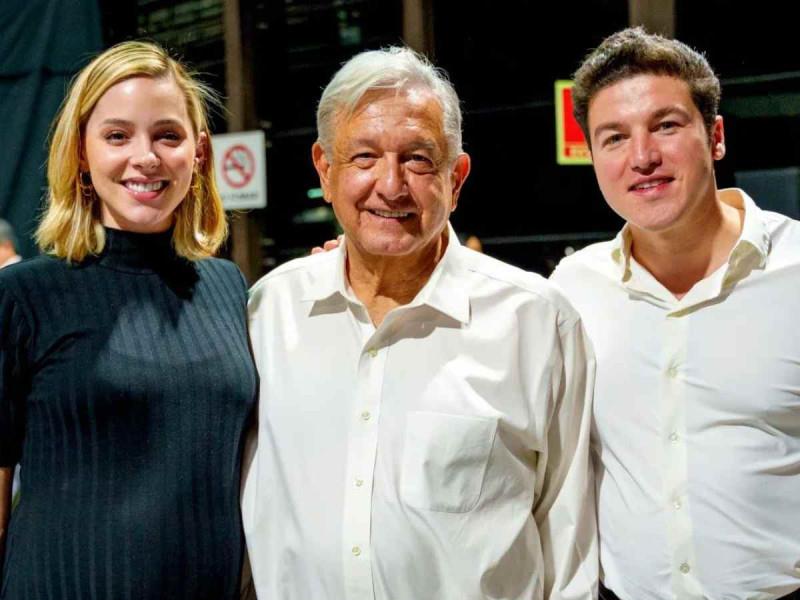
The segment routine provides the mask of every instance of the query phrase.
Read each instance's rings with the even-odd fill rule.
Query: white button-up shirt
[[[596,533],[589,454],[590,400],[595,367],[577,314],[548,281],[460,246],[451,228],[447,250],[423,289],[410,304],[391,310],[377,329],[346,282],[344,248],[295,260],[272,271],[253,288],[250,303],[252,343],[261,378],[258,446],[243,493],[243,519],[258,598],[288,600],[365,600],[592,599],[597,577]]]
[[[678,300],[632,258],[627,228],[613,241],[593,245],[563,260],[553,276],[579,311],[597,353],[598,368],[594,403],[601,561],[605,584],[624,600],[677,599],[771,600],[800,587],[800,252],[800,224],[779,214],[762,211],[740,190],[722,190],[722,200],[745,211],[743,230],[726,263]]]

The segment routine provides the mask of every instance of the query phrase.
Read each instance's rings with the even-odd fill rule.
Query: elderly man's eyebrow
[[[440,147],[434,139],[415,139],[410,142],[405,149],[410,150],[416,150],[421,149],[428,150],[432,152],[436,151]],[[347,150],[351,150],[359,148],[375,148],[379,146],[375,141],[369,138],[355,138],[348,141],[346,147]]]
[[[358,147],[375,147],[376,145],[374,141],[368,138],[354,138],[347,140],[346,145],[347,149]]]
[[[428,150],[432,152],[438,149],[438,145],[435,140],[425,139],[417,140],[411,144],[411,148],[416,149],[423,149]]]

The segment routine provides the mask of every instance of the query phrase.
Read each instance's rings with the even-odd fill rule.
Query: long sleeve
[[[21,454],[22,434],[24,423],[24,394],[27,389],[25,359],[29,328],[21,309],[12,297],[10,292],[0,284],[0,467],[12,467],[16,465]]]
[[[593,477],[590,456],[590,431],[592,395],[595,373],[595,359],[579,319],[560,335],[561,368],[553,371],[560,379],[555,382],[556,402],[548,429],[546,450],[541,457],[545,479],[540,497],[534,508],[534,518],[539,526],[544,564],[544,599],[549,600],[585,600],[596,598],[598,575],[598,549]]]

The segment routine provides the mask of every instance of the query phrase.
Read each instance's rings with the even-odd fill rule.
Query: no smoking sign
[[[227,150],[223,158],[222,165],[222,175],[226,182],[231,186],[238,189],[244,186],[252,180],[255,168],[255,160],[251,151],[247,146],[237,144]]]
[[[239,209],[262,208],[266,205],[266,185],[265,144],[263,131],[258,131],[213,135],[212,140],[218,184],[225,209]]]

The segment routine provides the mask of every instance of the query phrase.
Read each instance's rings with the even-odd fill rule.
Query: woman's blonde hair
[[[138,76],[172,79],[184,95],[188,114],[196,140],[202,131],[209,135],[207,103],[217,103],[215,94],[191,74],[162,48],[150,42],[128,41],[116,45],[100,54],[76,76],[62,105],[52,130],[47,171],[49,187],[47,208],[36,233],[36,239],[41,250],[70,261],[80,261],[90,254],[100,254],[105,242],[104,230],[100,223],[100,206],[96,195],[80,170],[85,126],[98,101],[109,88],[126,79]],[[227,222],[214,175],[214,163],[210,140],[206,140],[205,158],[196,168],[189,191],[174,213],[173,245],[179,255],[193,260],[212,256],[227,236]]]

